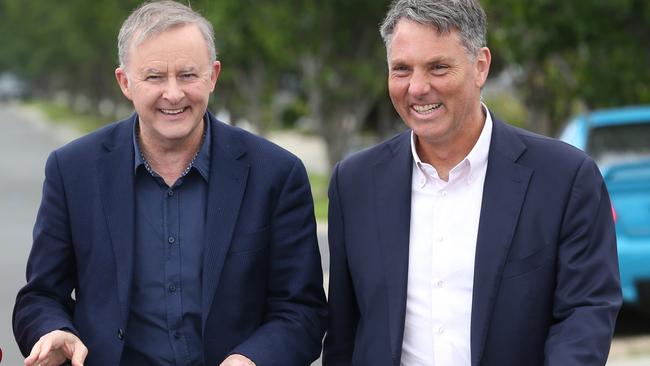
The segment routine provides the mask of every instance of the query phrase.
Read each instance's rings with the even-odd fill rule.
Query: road
[[[0,169],[2,173],[0,181],[0,231],[5,239],[2,254],[0,258],[0,268],[2,275],[0,305],[0,346],[4,353],[2,365],[21,365],[23,360],[14,341],[11,329],[11,314],[16,293],[25,280],[24,275],[26,262],[31,243],[31,230],[40,200],[44,163],[50,151],[75,137],[77,133],[63,127],[55,127],[35,112],[16,105],[0,103]],[[606,366],[650,366],[650,322],[633,311],[625,309],[620,320],[612,350],[612,359]],[[324,267],[327,272],[328,256],[326,234],[326,225],[319,223],[319,242],[323,256]],[[313,145],[293,146],[287,146],[303,159],[308,160],[313,153]],[[279,139],[278,143],[284,145],[285,140]],[[320,360],[313,365],[320,366]]]
[[[11,331],[11,316],[16,293],[25,280],[25,265],[31,242],[31,232],[37,208],[40,201],[44,162],[49,152],[62,142],[50,133],[45,125],[41,124],[41,129],[33,120],[29,120],[10,105],[0,103],[0,170],[1,174],[0,185],[0,231],[4,238],[2,254],[0,258],[0,269],[2,273],[0,284],[0,346],[4,353],[2,365],[21,365],[22,361]]]

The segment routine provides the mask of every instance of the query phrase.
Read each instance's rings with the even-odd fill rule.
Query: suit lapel
[[[476,250],[471,323],[471,347],[472,365],[479,365],[490,323],[490,318],[500,283],[503,267],[509,250],[531,176],[532,170],[516,163],[517,160],[525,150],[525,146],[512,128],[507,126],[498,120],[494,120],[493,131],[485,180]]]
[[[207,213],[202,283],[202,308],[203,312],[202,327],[204,331],[207,319],[219,281],[221,273],[231,242],[239,211],[244,195],[249,169],[248,163],[239,160],[245,153],[245,149],[238,137],[236,130],[220,123],[210,116],[212,127],[211,155]]]
[[[124,321],[128,318],[129,297],[131,284],[134,241],[134,213],[135,209],[134,186],[134,153],[132,136],[133,124],[135,119],[135,115],[126,123],[120,123],[114,128],[113,132],[104,144],[107,152],[97,159],[98,184],[102,204],[115,259],[117,280],[117,286],[121,313]]]
[[[394,363],[399,363],[404,328],[408,267],[408,253],[410,232],[412,157],[410,149],[410,131],[400,135],[388,144],[379,160],[373,167],[373,181],[375,185],[377,225],[386,283],[389,318],[390,343]]]

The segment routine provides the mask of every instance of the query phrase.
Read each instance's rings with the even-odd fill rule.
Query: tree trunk
[[[266,82],[267,70],[263,63],[259,62],[254,62],[251,68],[245,72],[239,69],[235,70],[237,80],[241,81],[234,83],[239,94],[246,104],[244,111],[244,116],[255,129],[258,134],[264,136],[269,128],[263,117],[264,106],[263,101],[264,89]],[[233,119],[232,124],[237,123]]]

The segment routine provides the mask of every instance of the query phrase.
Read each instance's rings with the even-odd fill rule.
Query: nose
[[[173,104],[177,104],[183,99],[184,95],[183,89],[176,79],[175,77],[169,77],[166,84],[164,88],[162,97],[166,100]]]
[[[409,81],[409,93],[415,97],[422,96],[428,94],[431,90],[431,83],[430,76],[426,72],[414,70]]]

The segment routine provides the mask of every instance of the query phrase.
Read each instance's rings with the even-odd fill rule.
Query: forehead
[[[410,55],[441,54],[454,54],[460,51],[464,51],[460,38],[459,32],[455,29],[450,29],[450,32],[442,33],[435,27],[430,25],[426,25],[406,19],[402,19],[397,24],[395,28],[389,44],[388,51],[389,59],[397,57],[402,57]]]
[[[200,66],[210,65],[210,58],[207,43],[198,27],[193,24],[188,24],[170,28],[160,33],[150,36],[138,43],[133,43],[130,48],[128,63],[137,69],[152,64],[164,64],[168,65],[189,64]],[[139,37],[136,33],[135,38]]]

